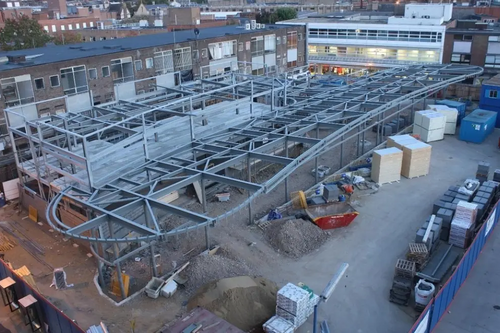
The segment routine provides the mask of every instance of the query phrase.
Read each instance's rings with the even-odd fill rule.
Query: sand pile
[[[265,230],[265,234],[268,241],[275,250],[290,257],[297,258],[318,249],[328,238],[328,234],[311,222],[301,219],[295,219],[293,220],[285,220],[272,222],[269,227]]]
[[[209,282],[225,278],[250,274],[251,270],[250,269],[243,260],[235,258],[227,251],[221,247],[214,255],[203,254],[192,259],[182,275],[187,278],[186,289],[187,293],[190,294],[203,285]]]
[[[274,315],[276,303],[276,296],[278,289],[276,284],[263,278],[246,276],[238,276],[240,277],[229,278],[211,282],[202,287],[190,300],[188,304],[188,311],[197,306],[200,306],[212,312],[218,316],[244,331],[249,331],[257,327],[261,327],[264,322]]]

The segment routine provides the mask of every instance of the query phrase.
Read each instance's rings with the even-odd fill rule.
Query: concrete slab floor
[[[498,252],[500,248],[500,228],[497,226],[492,232],[479,257],[464,283],[456,295],[447,311],[433,331],[435,333],[446,333],[450,332],[461,333],[490,333],[499,331],[500,323],[500,311],[494,307],[500,306],[500,301],[498,291],[500,288],[500,267],[498,264]]]

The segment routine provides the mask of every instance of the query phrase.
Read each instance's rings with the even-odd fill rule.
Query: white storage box
[[[422,123],[421,127],[430,131],[430,130],[434,130],[444,128],[444,127],[446,123],[446,116],[443,115],[437,112],[433,112],[433,113],[424,114],[422,117]]]
[[[422,126],[423,119],[424,115],[429,114],[435,113],[435,111],[429,110],[421,110],[423,111],[419,111],[415,112],[414,119],[414,124],[419,125],[417,126]]]
[[[428,130],[423,128],[419,126],[414,126],[413,131],[414,134],[418,134],[420,136],[421,140],[428,143],[429,142],[438,141],[443,139],[444,137],[444,127],[439,129],[432,130]]]
[[[161,290],[161,295],[167,298],[168,298],[174,295],[177,290],[177,286],[178,286],[176,282],[172,280],[173,281],[171,281],[163,286]]]
[[[445,126],[444,133],[446,135],[454,135],[456,132],[456,128],[457,126],[456,121],[454,122],[447,122]]]

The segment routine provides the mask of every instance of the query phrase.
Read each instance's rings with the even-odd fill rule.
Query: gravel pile
[[[293,258],[298,258],[319,248],[328,239],[328,234],[311,222],[301,219],[292,219],[294,220],[274,221],[265,231],[266,237],[271,246],[278,252]]]
[[[196,289],[209,282],[225,278],[246,275],[250,274],[250,269],[243,260],[234,258],[225,250],[221,248],[215,255],[200,255],[192,259],[182,275],[188,279],[186,285],[186,292],[191,295]]]

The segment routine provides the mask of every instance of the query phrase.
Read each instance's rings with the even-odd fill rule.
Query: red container
[[[352,206],[345,202],[336,202],[328,204],[311,206],[305,210],[308,215],[315,224],[319,227],[324,230],[339,228],[348,226],[359,214]]]

